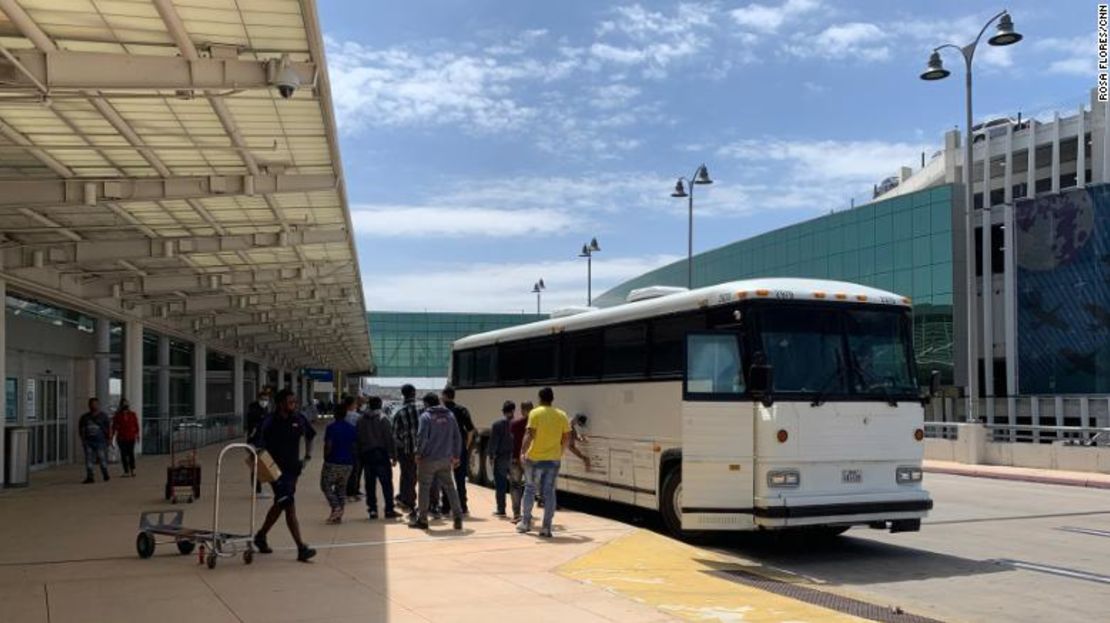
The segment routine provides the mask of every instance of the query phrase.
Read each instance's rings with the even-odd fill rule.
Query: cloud
[[[537,279],[543,278],[547,287],[542,296],[543,311],[586,303],[586,272],[583,260],[568,259],[560,261],[468,264],[461,268],[458,263],[414,266],[411,272],[377,275],[365,278],[363,287],[368,309],[399,311],[418,311],[428,309],[452,312],[535,312],[535,296],[528,290]],[[599,257],[593,263],[593,291],[596,295],[619,283],[680,259],[671,255],[650,255],[639,257]]]
[[[642,173],[631,172],[606,174],[588,177],[513,177],[509,179],[473,179],[457,180],[431,192],[424,198],[408,204],[364,203],[352,205],[352,218],[356,235],[380,238],[431,235],[444,237],[497,238],[556,234],[597,229],[597,219],[610,218],[624,211],[649,209],[654,205],[665,205],[665,191],[669,188],[667,179]]]
[[[791,51],[800,56],[816,56],[827,59],[840,59],[849,58],[866,61],[878,61],[887,60],[890,56],[890,49],[886,42],[888,35],[878,26],[872,23],[852,22],[830,26],[819,33],[805,45],[792,47]]]
[[[602,22],[596,30],[597,40],[588,47],[590,55],[601,62],[625,66],[640,66],[643,77],[651,79],[666,78],[670,65],[694,57],[710,46],[714,10],[711,5],[698,3],[680,3],[671,14],[648,10],[638,4],[619,7],[613,10],[613,17]]]
[[[450,206],[414,205],[354,205],[352,209],[352,219],[357,236],[372,236],[376,238],[433,236],[440,237],[511,237],[542,234],[548,235],[571,229],[579,220],[572,215],[559,209],[502,209]]]
[[[918,162],[922,151],[931,151],[927,144],[905,142],[816,140],[811,141],[768,139],[738,141],[719,148],[716,154],[738,162],[737,170],[746,176],[730,188],[723,188],[716,201],[724,209],[742,212],[767,209],[805,210],[811,212],[846,207],[852,198],[869,199],[872,185],[882,179],[895,173],[898,167],[912,165]],[[768,178],[781,180],[781,184],[771,185],[761,181]]]
[[[1084,76],[1094,76],[1097,70],[1097,65],[1092,37],[1073,37],[1069,38],[1057,37],[1037,40],[1033,45],[1037,50],[1056,57],[1048,66],[1047,71],[1051,73]]]
[[[513,98],[511,84],[542,73],[542,67],[530,62],[506,64],[491,56],[483,57],[444,52],[421,55],[402,48],[372,49],[353,42],[339,43],[328,39],[328,56],[333,98],[341,126],[347,129],[358,128],[368,125],[391,126],[408,126],[422,124],[456,124],[481,132],[494,132],[517,128],[536,115],[536,111]]]
[[[770,5],[754,3],[730,11],[729,15],[736,24],[742,28],[761,33],[773,33],[779,30],[785,23],[816,9],[820,6],[820,2],[816,0],[788,0],[778,5]]]

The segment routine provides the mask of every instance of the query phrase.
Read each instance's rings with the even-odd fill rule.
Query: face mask
[[[265,408],[268,407],[269,403],[269,401],[267,400],[261,400],[259,403],[261,407]]]

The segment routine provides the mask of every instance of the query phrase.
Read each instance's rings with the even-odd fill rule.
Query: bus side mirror
[[[930,376],[928,389],[921,399],[922,406],[926,406],[931,403],[932,398],[940,394],[941,386],[941,381],[940,372],[937,370],[932,370]]]
[[[765,363],[758,363],[751,365],[749,373],[749,391],[754,399],[761,402],[765,407],[769,407],[773,405],[774,400],[772,391],[773,385],[773,366]]]

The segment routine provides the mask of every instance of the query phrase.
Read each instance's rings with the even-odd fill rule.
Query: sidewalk
[[[924,460],[924,470],[928,473],[934,473],[1048,484],[1106,489],[1110,489],[1110,474],[1002,466],[988,465],[975,465],[944,461]]]
[[[636,530],[620,523],[575,512],[559,511],[554,540],[516,534],[511,523],[494,518],[491,490],[469,486],[471,517],[460,536],[447,521],[435,522],[430,533],[412,530],[399,522],[367,521],[363,503],[349,504],[343,525],[325,525],[328,508],[319,488],[320,461],[311,462],[297,489],[298,512],[306,541],[320,551],[311,564],[298,563],[283,520],[270,535],[273,555],[257,555],[249,567],[239,558],[222,558],[212,571],[197,563],[196,555],[180,556],[172,543],[159,545],[152,559],[139,560],[134,547],[140,510],[183,508],[186,526],[211,529],[216,446],[202,450],[203,481],[202,498],[192,504],[171,505],[161,499],[167,457],[140,457],[137,479],[119,478],[119,466],[112,466],[112,481],[82,486],[83,466],[71,465],[33,473],[30,488],[0,493],[0,619],[6,623],[189,622],[224,623],[300,621],[340,623],[521,620],[583,623],[673,620],[669,614],[593,585],[561,576],[557,568]],[[247,474],[241,454],[225,459],[224,494],[221,500],[221,529],[245,532],[249,509]],[[259,518],[271,500],[259,500]]]

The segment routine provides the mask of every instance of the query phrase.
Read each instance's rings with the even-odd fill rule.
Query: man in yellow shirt
[[[571,427],[565,412],[552,406],[554,398],[553,389],[545,387],[538,392],[540,405],[529,412],[526,430],[522,445],[521,462],[525,467],[526,478],[523,502],[523,516],[516,529],[520,534],[532,530],[532,512],[535,501],[537,485],[544,500],[543,524],[538,536],[550,538],[553,518],[556,508],[556,494],[555,485],[563,454],[569,445],[571,437]]]

